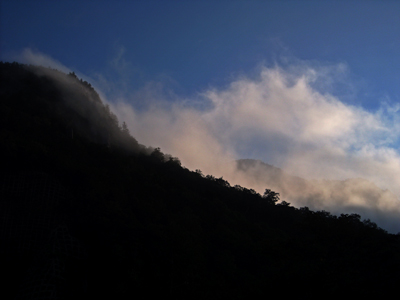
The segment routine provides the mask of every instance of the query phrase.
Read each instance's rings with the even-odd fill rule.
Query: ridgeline
[[[369,220],[362,221],[358,214],[333,215],[325,211],[312,211],[306,207],[294,208],[267,187],[264,196],[242,186],[232,186],[223,179],[188,170],[181,166],[179,159],[138,143],[124,124],[120,123],[90,84],[77,78],[74,73],[66,74],[50,69],[13,63],[0,63],[0,135],[1,163],[0,200],[1,232],[0,236],[1,266],[6,279],[2,293],[16,299],[124,299],[162,297],[185,299],[247,299],[277,295],[281,296],[390,295],[397,290],[400,262],[400,236],[388,233]]]

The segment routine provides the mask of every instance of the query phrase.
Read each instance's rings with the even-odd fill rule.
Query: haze
[[[393,232],[400,231],[400,225],[396,220],[400,210],[398,197],[400,193],[399,112],[399,66],[400,4],[394,1],[306,1],[302,2],[248,1],[189,3],[148,1],[150,3],[117,1],[115,5],[103,0],[96,6],[85,3],[78,7],[66,2],[51,4],[40,2],[5,1],[2,5],[2,20],[1,59],[48,66],[67,72],[74,71],[96,88],[121,121],[126,122],[132,135],[142,144],[161,148],[163,152],[179,157],[185,167],[226,179],[231,183],[251,187],[261,193],[268,187],[281,193],[281,198],[294,205],[339,212],[357,212]],[[245,158],[260,160],[286,171],[280,181],[260,171],[260,165],[256,165],[246,172],[238,172],[235,160]],[[306,179],[307,183],[294,181],[292,175]]]

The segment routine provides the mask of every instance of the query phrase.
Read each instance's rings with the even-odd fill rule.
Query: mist
[[[122,96],[120,91],[109,89],[114,83],[106,85],[107,97],[101,88],[106,82],[106,76],[101,76],[101,81],[91,78],[93,85],[121,122],[125,121],[132,136],[141,144],[151,147],[160,147],[163,152],[179,158],[183,166],[192,170],[200,169],[205,174],[222,177],[232,185],[238,184],[253,189],[262,194],[267,187],[281,194],[281,199],[289,202],[296,207],[306,206],[315,210],[326,210],[336,214],[345,213],[359,213],[363,219],[369,218],[383,228],[392,232],[400,232],[400,225],[396,219],[400,212],[398,196],[400,192],[400,158],[398,150],[399,122],[398,112],[400,107],[381,100],[380,108],[372,111],[356,104],[358,99],[353,99],[349,92],[353,89],[352,82],[348,80],[349,68],[344,64],[316,64],[298,61],[289,65],[258,66],[250,75],[235,76],[226,86],[210,87],[190,97],[179,96],[163,82],[150,82],[141,89]],[[25,50],[23,57],[24,62],[68,69],[59,62],[44,55]],[[237,160],[245,158],[255,159],[279,168],[270,168],[260,163],[239,166]],[[122,80],[125,88],[127,80]]]
[[[281,199],[289,202],[296,207],[307,206],[313,209],[329,211],[333,213],[358,213],[390,231],[397,232],[400,228],[395,218],[400,212],[398,197],[400,190],[400,160],[396,146],[399,129],[397,112],[399,108],[383,102],[377,111],[368,111],[361,106],[346,103],[333,93],[334,82],[346,76],[347,69],[346,65],[333,65],[320,68],[302,64],[285,68],[278,66],[259,68],[259,73],[251,77],[241,76],[225,87],[211,88],[190,98],[180,98],[172,99],[159,88],[147,86],[130,99],[118,98],[110,101],[113,111],[128,124],[131,133],[142,144],[161,147],[162,151],[177,156],[185,167],[228,180],[232,185],[237,184],[254,189],[262,194],[267,187],[281,193]],[[284,176],[271,176],[265,172],[258,173],[252,168],[239,171],[235,161],[242,158],[254,158],[283,169],[286,173],[299,178]],[[140,109],[134,107],[137,102],[141,103]]]

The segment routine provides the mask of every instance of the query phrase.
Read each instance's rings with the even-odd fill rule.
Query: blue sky
[[[126,121],[132,134],[142,143],[149,146],[160,146],[163,151],[179,157],[184,165],[191,169],[200,169],[207,174],[222,175],[231,182],[240,181],[228,166],[231,161],[240,158],[259,159],[306,178],[329,179],[366,178],[380,187],[391,191],[396,196],[377,196],[374,206],[400,212],[398,200],[400,193],[400,1],[327,1],[323,0],[311,1],[221,1],[121,1],[35,1],[1,0],[0,59],[49,66],[66,71],[73,71],[94,85],[121,120]],[[373,205],[364,203],[353,192],[348,206]]]
[[[53,57],[72,69],[76,69],[85,74],[104,73],[111,77],[110,62],[124,49],[124,62],[129,65],[129,84],[136,89],[147,81],[166,75],[175,80],[181,93],[192,93],[208,86],[227,84],[233,74],[252,71],[261,61],[272,64],[283,55],[303,60],[334,63],[345,62],[363,90],[358,100],[367,107],[376,107],[376,103],[382,96],[390,96],[393,101],[399,101],[400,33],[400,3],[395,1],[182,1],[17,1],[1,0],[1,58],[5,59],[27,47]]]

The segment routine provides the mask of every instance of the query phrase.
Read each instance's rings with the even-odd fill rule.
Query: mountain
[[[229,298],[233,299],[254,298],[276,295],[338,296],[344,294],[361,296],[390,295],[397,290],[400,261],[400,236],[388,233],[369,220],[362,221],[359,214],[332,215],[326,211],[313,211],[306,207],[296,208],[279,200],[278,194],[269,188],[262,196],[250,188],[231,185],[223,179],[188,170],[176,158],[140,144],[116,118],[89,83],[78,79],[74,73],[64,74],[56,70],[10,63],[0,63],[0,144],[1,154],[0,209],[1,223],[0,246],[2,271],[6,280],[2,290],[7,299],[46,299],[109,298],[126,299],[163,296],[184,299]],[[280,176],[281,172],[271,167],[273,176]]]
[[[381,189],[372,182],[361,178],[352,178],[344,180],[309,180],[296,176],[291,175],[280,169],[258,160],[243,159],[236,161],[236,171],[246,178],[246,182],[257,190],[259,190],[266,186],[280,194],[281,198],[297,207],[308,207],[313,210],[326,210],[337,215],[344,213],[350,214],[355,213],[372,220],[382,227],[392,232],[400,232],[400,226],[397,218],[400,214],[400,203],[397,197],[391,191]]]

